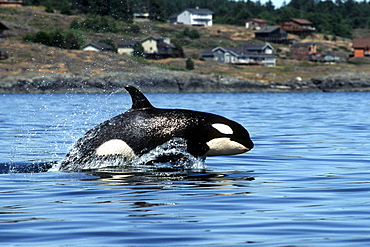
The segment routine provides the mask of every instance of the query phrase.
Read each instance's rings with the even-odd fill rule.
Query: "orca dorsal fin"
[[[136,88],[130,85],[126,85],[125,88],[129,93],[132,99],[132,105],[131,109],[137,109],[150,108],[154,108],[147,98]]]

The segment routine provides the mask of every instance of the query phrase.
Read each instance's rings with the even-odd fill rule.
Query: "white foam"
[[[104,168],[139,168],[146,169],[147,167],[156,168],[154,167],[180,168],[198,171],[206,169],[205,161],[205,157],[196,157],[187,152],[187,141],[181,138],[174,138],[155,148],[149,152],[133,160],[128,160],[124,155],[114,154],[112,155],[88,157],[82,160],[84,162],[74,163],[72,159],[79,160],[77,157],[79,154],[77,149],[71,156],[69,164],[62,169],[65,171],[71,171],[92,170]],[[60,164],[50,169],[55,170],[60,170]]]

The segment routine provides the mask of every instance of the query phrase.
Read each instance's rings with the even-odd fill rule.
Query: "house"
[[[262,28],[254,33],[255,35],[255,39],[260,40],[265,42],[282,43],[288,43],[289,41],[287,35],[288,34],[284,31],[278,26],[264,26],[266,27]]]
[[[133,14],[133,22],[143,22],[150,21],[150,13],[145,9],[147,8],[139,8],[141,9],[137,9]]]
[[[342,62],[346,61],[342,58],[337,56],[332,52],[330,51],[326,51],[321,53],[318,55],[318,61],[321,62],[325,62],[323,63],[330,62],[328,63],[337,62]]]
[[[239,65],[259,65],[276,66],[276,57],[273,53],[274,48],[268,43],[249,43],[239,47],[217,47],[211,50],[209,49],[205,50],[201,55],[205,60],[210,60],[217,61],[223,63],[229,63]]]
[[[102,43],[92,43],[88,44],[82,47],[82,50],[87,51],[99,51],[97,52],[104,51],[114,51],[114,48],[112,46]]]
[[[213,12],[211,11],[212,10],[199,8],[195,8],[189,8],[185,10],[179,14],[171,16],[170,19],[170,23],[177,24],[181,24],[197,26],[212,26],[213,24],[213,16],[212,18]]]
[[[0,60],[4,60],[8,58],[9,58],[9,56],[8,52],[4,51],[1,51],[0,49]]]
[[[22,7],[24,3],[22,0],[0,0],[0,7]]]
[[[201,54],[201,56],[204,60],[209,61],[213,61],[214,59],[214,54],[212,50],[214,49],[205,49]]]
[[[149,37],[141,41],[141,45],[142,45],[144,49],[144,53],[149,55],[156,54],[158,53],[158,49],[157,44],[161,42],[164,42],[164,40],[160,38]]]
[[[146,58],[157,59],[172,57],[178,57],[180,54],[176,47],[172,45],[169,38],[165,38],[159,37],[155,38],[153,37],[149,37],[141,41],[141,43],[144,49],[144,54]]]
[[[299,35],[312,35],[312,34],[315,30],[314,26],[313,28],[313,23],[307,20],[303,19],[291,19],[289,20],[288,20],[283,23],[280,23],[277,25],[281,26],[282,30],[292,34]]]
[[[370,38],[356,38],[354,39],[353,40],[353,45],[354,51],[353,56],[356,57],[361,57],[370,56]]]
[[[263,28],[267,25],[267,21],[266,21],[262,19],[251,18],[247,20],[245,24],[247,30],[248,29],[258,30],[262,28]]]
[[[317,50],[317,46],[316,42],[296,42],[294,43],[293,43],[290,49],[290,58],[293,59],[304,60],[317,61],[319,52]]]
[[[144,56],[147,58],[159,59],[162,58],[175,57],[180,55],[180,53],[174,45],[172,45],[169,38],[156,37],[149,37],[139,41],[137,40],[125,40],[121,41],[118,45],[118,53],[121,54],[132,55],[134,49],[134,45],[138,42],[141,44],[144,50]]]
[[[134,50],[134,46],[137,42],[141,42],[137,40],[129,39],[131,40],[122,40],[122,41],[118,43],[118,46],[117,53],[121,55],[132,55],[132,54]]]
[[[178,57],[180,56],[180,52],[174,45],[163,42],[162,43],[158,43],[157,46],[158,52],[155,58],[165,58],[174,57]]]

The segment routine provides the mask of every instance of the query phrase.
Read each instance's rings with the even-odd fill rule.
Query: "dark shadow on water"
[[[226,172],[220,173],[206,170],[202,171],[195,171],[186,169],[176,168],[157,168],[144,171],[139,171],[135,169],[114,169],[106,170],[108,169],[101,170],[91,171],[91,175],[98,177],[98,181],[99,180],[107,182],[126,184],[143,183],[153,182],[170,181],[233,181],[238,180],[251,181],[255,178],[248,176],[251,171]]]

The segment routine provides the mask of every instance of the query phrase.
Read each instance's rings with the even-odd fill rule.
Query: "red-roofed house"
[[[282,29],[283,30],[289,33],[299,35],[311,35],[315,30],[315,29],[312,25],[314,24],[313,23],[307,20],[301,19],[292,19],[288,20],[283,23],[279,23]]]
[[[359,57],[370,56],[370,38],[357,38],[353,39],[354,57]]]
[[[23,2],[22,0],[0,0],[0,7],[22,7],[24,3]]]

